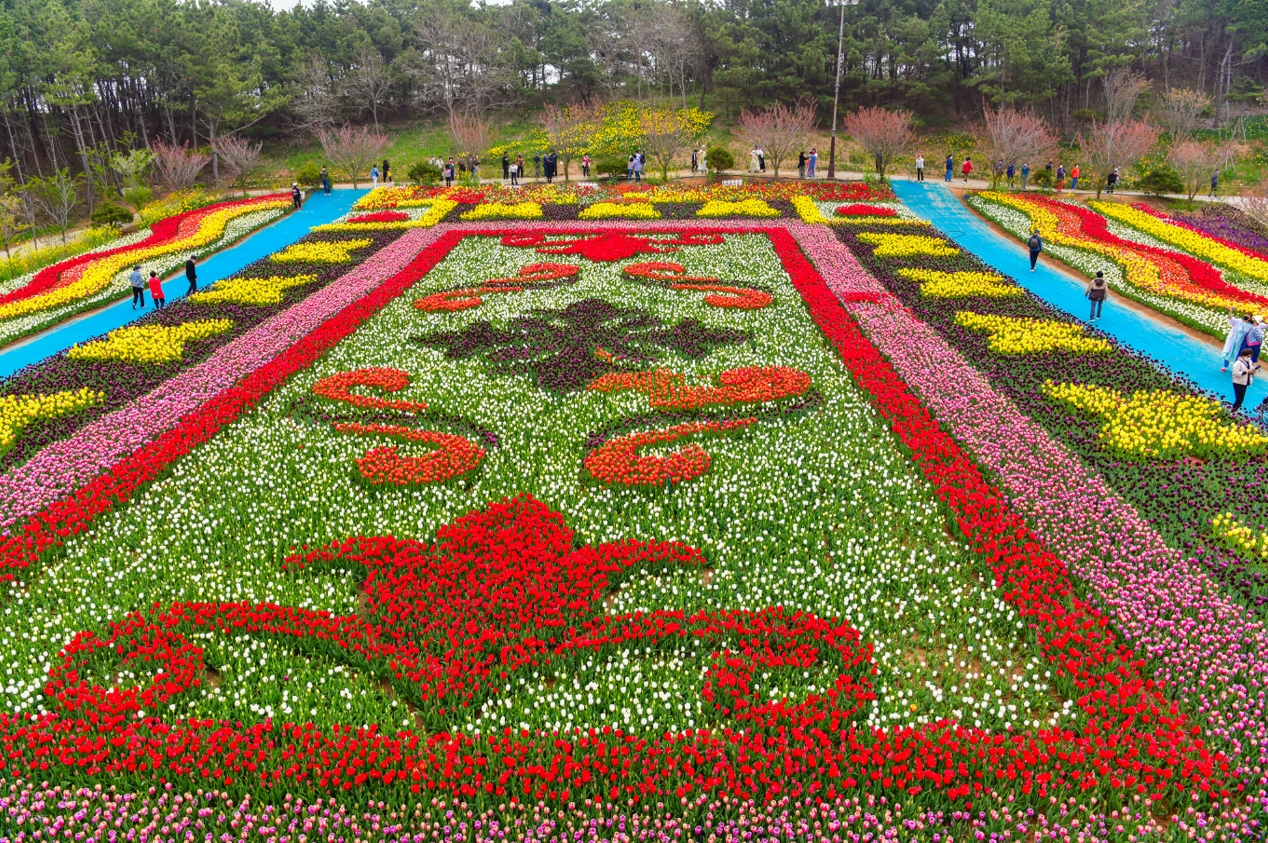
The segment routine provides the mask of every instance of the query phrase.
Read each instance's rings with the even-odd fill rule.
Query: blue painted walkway
[[[319,192],[311,195],[300,209],[262,228],[243,240],[200,263],[198,269],[199,286],[203,288],[240,270],[252,263],[299,240],[314,226],[330,222],[348,212],[355,201],[369,191],[344,189],[327,196]],[[147,289],[147,309],[133,310],[129,298],[88,313],[0,351],[0,378],[8,376],[30,364],[37,363],[76,344],[95,338],[138,319],[153,309]],[[182,270],[163,283],[169,305],[186,294],[187,284]]]
[[[893,181],[892,186],[902,203],[917,215],[931,222],[951,239],[990,266],[1055,307],[1082,320],[1087,320],[1090,306],[1084,294],[1087,285],[1048,265],[1049,258],[1042,258],[1034,273],[1029,272],[1029,259],[1025,244],[1016,238],[999,234],[940,183]],[[1231,376],[1220,372],[1220,348],[1192,337],[1184,332],[1148,315],[1126,307],[1116,307],[1113,292],[1096,327],[1124,345],[1147,355],[1221,400],[1232,401]],[[1249,390],[1246,404],[1252,408],[1268,394],[1268,384],[1262,376]]]

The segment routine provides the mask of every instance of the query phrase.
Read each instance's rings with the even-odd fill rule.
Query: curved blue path
[[[1050,304],[1084,321],[1089,317],[1089,302],[1084,296],[1086,285],[1051,267],[1047,257],[1041,258],[1035,272],[1029,272],[1028,250],[1019,239],[999,234],[940,183],[893,182],[892,186],[902,203],[917,215],[929,221],[956,243],[974,254],[982,261]],[[1175,373],[1187,378],[1218,399],[1232,401],[1231,375],[1220,372],[1220,348],[1192,337],[1183,331],[1133,309],[1117,306],[1113,292],[1096,327],[1126,346],[1148,355]],[[1268,393],[1268,386],[1262,376],[1248,391],[1246,404],[1253,409]]]
[[[369,191],[344,189],[333,191],[329,197],[319,192],[308,197],[300,209],[264,227],[232,246],[198,264],[199,287],[203,288],[240,270],[252,263],[299,240],[314,226],[330,222],[348,212],[355,201]],[[128,298],[53,327],[31,339],[0,350],[0,378],[6,377],[27,366],[41,361],[76,344],[95,338],[138,319],[152,310],[152,302],[147,290],[145,309],[133,309]],[[183,269],[163,282],[169,305],[175,300],[184,296],[187,286]]]

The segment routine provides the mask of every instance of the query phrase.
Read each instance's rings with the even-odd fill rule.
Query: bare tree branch
[[[988,154],[990,163],[1002,162],[1006,166],[1048,159],[1057,149],[1057,139],[1042,118],[1006,107],[995,110],[988,107],[984,110],[984,122],[975,133],[978,148]],[[997,187],[1001,174],[998,167],[991,167],[992,187]]]
[[[1210,105],[1210,98],[1202,92],[1185,89],[1169,88],[1160,98],[1158,105],[1153,111],[1153,117],[1164,129],[1173,144],[1190,137],[1196,128],[1200,114]]]
[[[187,143],[181,146],[170,145],[156,140],[151,146],[151,150],[154,154],[153,171],[155,178],[169,191],[183,190],[193,185],[198,175],[210,160],[210,155],[190,148]]]
[[[1160,134],[1160,129],[1142,121],[1129,121],[1105,124],[1094,123],[1088,132],[1079,132],[1078,143],[1087,162],[1088,177],[1096,181],[1098,199],[1105,182],[1105,177],[1116,169],[1126,169],[1138,161],[1152,149]]]
[[[246,176],[258,161],[262,148],[262,143],[258,142],[253,144],[247,139],[236,136],[222,136],[213,141],[213,146],[220,159],[221,168],[231,185]]]
[[[1129,120],[1132,116],[1137,101],[1148,86],[1143,74],[1125,67],[1111,69],[1103,78],[1102,89],[1106,107],[1106,124],[1113,124]]]
[[[1201,188],[1210,181],[1212,175],[1224,169],[1232,159],[1244,152],[1244,147],[1238,144],[1226,143],[1206,143],[1190,140],[1185,140],[1174,145],[1168,156],[1168,161],[1177,172],[1185,186],[1188,199],[1192,200]]]

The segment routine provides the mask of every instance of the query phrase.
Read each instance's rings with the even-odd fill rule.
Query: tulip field
[[[376,189],[345,217],[197,294],[0,382],[0,657],[0,836],[25,840],[709,840],[1247,840],[1263,833],[1268,748],[1265,506],[1257,493],[1268,437],[1100,333],[1064,318],[905,211],[886,190],[845,185],[825,188]]]

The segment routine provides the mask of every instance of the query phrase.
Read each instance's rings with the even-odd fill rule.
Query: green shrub
[[[599,177],[624,178],[627,171],[628,157],[617,155],[606,155],[592,161],[592,174]]]
[[[434,165],[424,161],[419,161],[410,166],[407,172],[407,177],[417,185],[437,185],[441,181],[442,173],[440,169]]]
[[[708,148],[706,153],[705,160],[708,169],[718,173],[724,170],[734,169],[735,164],[735,159],[733,154],[726,148],[722,146],[714,146]]]
[[[1040,168],[1032,171],[1029,182],[1034,186],[1042,188],[1052,188],[1055,183],[1055,172],[1044,168]]]
[[[133,222],[133,213],[119,205],[112,202],[103,202],[91,213],[91,221],[95,225],[119,228]]]
[[[1154,168],[1138,180],[1136,186],[1143,192],[1153,195],[1161,195],[1165,193],[1183,194],[1185,190],[1184,184],[1178,173],[1168,165],[1161,165]]]
[[[319,186],[321,182],[321,166],[318,162],[309,161],[300,166],[295,172],[293,180],[302,186],[313,187]]]

